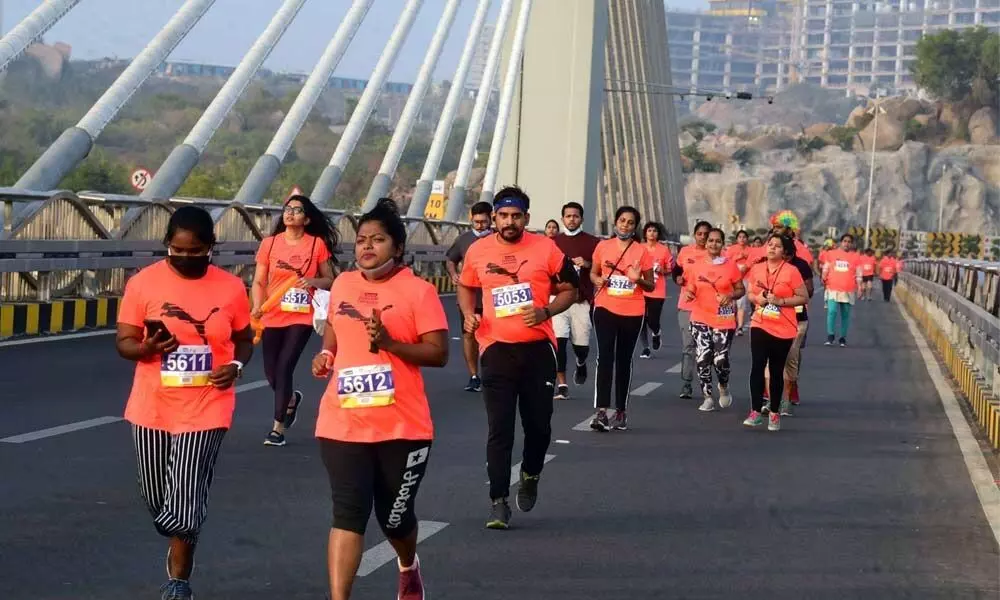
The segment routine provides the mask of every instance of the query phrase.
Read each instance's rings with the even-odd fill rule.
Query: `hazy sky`
[[[139,52],[182,4],[184,0],[83,0],[43,37],[47,43],[62,41],[72,46],[74,59],[92,59],[113,56],[128,58]],[[170,60],[185,60],[234,66],[263,30],[281,4],[281,0],[216,0],[214,5],[170,56]],[[311,70],[350,5],[352,0],[308,0],[266,62],[265,67],[273,70],[307,72]],[[336,72],[338,76],[364,78],[370,74],[406,0],[376,0]],[[410,82],[414,79],[446,0],[425,0],[409,37],[396,63],[390,80]],[[435,79],[451,79],[478,0],[464,0],[435,73]],[[41,0],[0,0],[3,6],[2,27],[4,33],[41,4]],[[700,8],[708,4],[703,0],[666,0],[667,7],[678,9]],[[493,0],[489,20],[494,21],[501,0]],[[576,0],[535,0],[541,2],[572,2]]]

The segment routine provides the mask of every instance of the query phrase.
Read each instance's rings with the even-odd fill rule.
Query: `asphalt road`
[[[858,306],[849,349],[825,348],[819,318],[804,356],[802,405],[779,434],[741,428],[747,405],[748,339],[738,337],[733,351],[735,407],[709,415],[697,412],[698,400],[678,400],[678,338],[674,312],[664,314],[665,346],[650,360],[638,360],[632,385],[649,393],[633,397],[630,432],[602,434],[572,429],[592,413],[591,382],[557,405],[551,459],[543,475],[539,504],[531,514],[516,513],[510,532],[484,530],[488,508],[484,444],[486,425],[481,398],[461,390],[467,380],[457,340],[447,369],[427,373],[437,438],[417,504],[419,519],[438,523],[419,549],[429,596],[436,600],[716,598],[777,599],[995,599],[1000,597],[1000,554],[924,364],[896,307],[878,302]],[[20,443],[0,443],[0,595],[4,600],[158,598],[165,548],[139,499],[127,424],[118,422]],[[270,427],[271,393],[265,386],[239,393],[235,423],[223,446],[193,582],[199,599],[321,599],[325,591],[325,545],[331,510],[328,487],[311,430],[323,384],[308,375],[308,357],[319,347],[316,337],[298,371],[306,403],[284,449],[261,445]],[[116,356],[111,335],[0,348],[0,439],[94,418],[120,416],[130,384],[131,367]],[[357,581],[356,599],[393,598],[396,571],[390,562]],[[258,355],[247,369],[244,386],[263,379]],[[373,522],[366,548],[374,548],[382,541]],[[444,300],[455,326],[454,298]],[[379,549],[366,558],[377,567]]]

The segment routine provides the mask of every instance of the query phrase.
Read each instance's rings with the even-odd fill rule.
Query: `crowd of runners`
[[[330,598],[348,599],[363,555],[364,536],[371,512],[398,556],[400,600],[425,598],[418,556],[415,500],[430,459],[434,429],[421,369],[445,367],[449,358],[449,326],[439,293],[404,264],[408,230],[394,201],[385,198],[359,219],[351,270],[341,271],[334,256],[339,242],[336,229],[306,196],[290,197],[272,233],[260,243],[249,299],[242,280],[210,263],[216,241],[212,217],[200,207],[184,206],[172,214],[164,240],[169,256],[129,278],[121,305],[116,343],[120,356],[137,364],[125,416],[132,426],[140,492],[158,532],[169,539],[161,600],[192,599],[190,580],[216,462],[235,407],[235,385],[259,342],[274,401],[265,446],[283,446],[307,397],[294,387],[293,373],[315,328],[316,310],[324,311],[321,350],[311,358],[312,375],[329,381],[318,403],[315,433],[333,497],[328,549]],[[549,221],[540,234],[529,232],[530,197],[511,186],[471,208],[471,227],[447,252],[447,270],[456,285],[468,393],[482,393],[488,427],[486,448],[489,494],[487,529],[507,529],[511,520],[510,479],[518,414],[524,431],[521,467],[513,503],[521,512],[531,511],[537,502],[555,402],[572,396],[566,372],[573,357],[572,381],[578,389],[588,384],[591,341],[596,339],[592,394],[595,412],[589,426],[596,432],[627,431],[634,355],[650,361],[663,349],[662,309],[674,294],[681,351],[679,398],[692,400],[697,382],[701,412],[712,412],[748,401],[744,426],[778,431],[799,400],[800,369],[816,275],[822,284],[826,311],[826,344],[846,346],[853,306],[858,299],[870,301],[873,278],[880,278],[886,303],[901,264],[891,253],[856,252],[852,235],[826,245],[816,260],[800,238],[797,218],[786,211],[775,216],[768,236],[754,239],[740,231],[728,245],[726,233],[706,222],[696,223],[692,242],[674,254],[665,242],[666,228],[627,205],[615,211],[612,235],[604,240],[583,231],[584,207],[573,201],[562,207],[561,222]],[[730,359],[734,339],[750,330],[749,398],[739,398]],[[321,290],[329,296],[323,307],[317,301]]]

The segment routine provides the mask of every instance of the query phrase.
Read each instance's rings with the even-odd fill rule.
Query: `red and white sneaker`
[[[397,566],[400,566],[398,593],[397,600],[425,600],[424,589],[420,569],[419,558],[415,557],[414,563],[410,568],[403,570],[397,558]]]

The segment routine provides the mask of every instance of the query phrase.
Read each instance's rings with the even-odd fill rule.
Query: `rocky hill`
[[[943,202],[942,230],[1000,234],[1000,149],[997,126],[998,116],[995,108],[925,102],[912,98],[882,99],[876,139],[871,100],[850,110],[841,123],[806,118],[795,127],[788,126],[794,115],[776,125],[716,123],[692,120],[685,124],[679,140],[686,174],[685,193],[689,218],[727,223],[733,214],[748,227],[763,227],[769,214],[786,207],[795,211],[809,229],[843,228],[864,223],[868,196],[873,144],[875,165],[872,192],[872,223],[888,227],[934,231],[938,229],[938,211]]]

